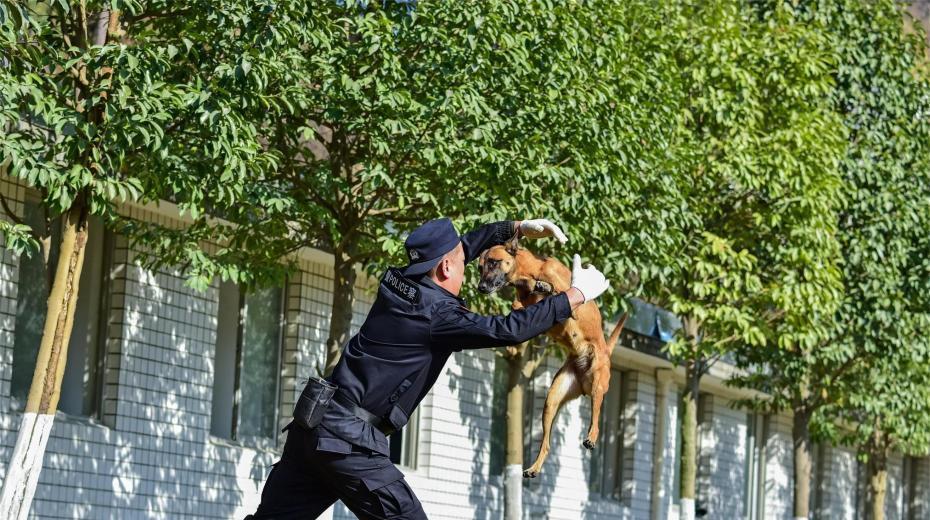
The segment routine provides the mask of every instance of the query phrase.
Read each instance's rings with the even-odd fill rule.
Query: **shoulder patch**
[[[419,303],[421,296],[420,288],[413,282],[402,275],[397,269],[392,268],[387,270],[382,278],[382,285],[396,295],[412,304]]]

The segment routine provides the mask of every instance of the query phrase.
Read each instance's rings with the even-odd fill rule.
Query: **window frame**
[[[764,518],[765,474],[765,449],[769,418],[767,414],[755,412],[746,412],[746,458],[744,462],[743,509],[743,519],[748,520],[758,520]]]
[[[675,411],[675,421],[672,428],[669,428],[673,435],[674,441],[674,458],[672,466],[673,473],[671,495],[673,506],[680,506],[681,500],[681,471],[682,449],[681,427],[684,415],[684,408],[682,405],[682,389],[677,385],[673,385],[670,389],[670,395],[674,395]]]
[[[285,279],[283,285],[267,287],[264,290],[275,289],[281,292],[278,298],[280,304],[277,322],[276,354],[273,366],[275,377],[274,402],[271,407],[273,415],[271,432],[269,437],[254,435],[241,436],[240,431],[242,419],[240,411],[242,402],[242,394],[241,389],[243,365],[243,352],[245,336],[246,306],[246,299],[250,292],[239,283],[225,282],[235,286],[237,294],[235,326],[235,349],[233,367],[232,399],[230,405],[230,413],[229,436],[217,434],[213,422],[214,411],[211,403],[211,420],[210,433],[213,437],[245,445],[271,448],[275,447],[280,437],[277,425],[280,419],[282,398],[281,391],[284,356],[288,298],[289,300],[289,280]],[[217,303],[217,338],[214,345],[214,378],[216,378],[215,368],[217,364],[220,315],[220,293],[218,288]]]
[[[388,438],[390,449],[390,460],[399,466],[412,470],[416,470],[419,466],[420,436],[420,407],[418,406],[411,415],[406,425],[398,431],[391,434]],[[395,441],[398,437],[400,445],[399,452],[395,458]]]
[[[493,367],[491,395],[492,410],[490,427],[488,473],[489,478],[503,478],[506,466],[507,420],[506,416],[507,406],[508,362],[503,356],[496,353],[493,356]]]
[[[598,444],[595,450],[589,452],[591,457],[589,463],[590,473],[588,481],[589,492],[601,500],[627,504],[628,500],[624,496],[624,489],[627,480],[625,458],[630,447],[626,446],[626,430],[630,420],[626,415],[629,398],[630,373],[611,367],[611,377],[608,391],[604,396],[599,425],[600,430]],[[610,467],[615,468],[612,474],[607,474]],[[617,422],[611,425],[611,417]]]

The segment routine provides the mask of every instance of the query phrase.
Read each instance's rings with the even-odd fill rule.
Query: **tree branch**
[[[529,359],[525,359],[522,374],[527,380],[531,379],[534,374],[545,358],[545,346],[541,346],[537,349],[534,349],[528,342],[522,354],[524,356],[529,355]]]
[[[9,206],[6,197],[0,192],[0,204],[7,215],[13,222],[19,225],[26,225],[25,222],[16,215]]]
[[[371,217],[378,216],[387,214],[399,211],[403,208],[397,207],[391,207],[375,210],[370,211],[367,216]],[[407,210],[422,208],[424,205],[421,203],[414,203],[403,209],[409,209]]]
[[[194,8],[188,8],[186,9],[181,9],[170,12],[144,12],[134,16],[128,16],[124,17],[128,23],[134,23],[149,20],[171,18],[175,18],[185,16],[194,12]]]
[[[371,217],[387,214],[394,212],[399,210],[400,208],[395,206],[394,207],[385,208],[377,210],[373,210],[369,212],[368,216]]]

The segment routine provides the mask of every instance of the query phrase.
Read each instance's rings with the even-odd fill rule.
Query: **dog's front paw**
[[[538,476],[539,472],[533,470],[527,469],[523,471],[523,477],[526,478],[535,478]]]
[[[586,449],[591,450],[593,450],[595,446],[595,442],[594,442],[590,440],[586,439],[583,441],[583,445]]]
[[[540,280],[536,280],[533,292],[547,294],[552,294],[554,291],[552,284]]]

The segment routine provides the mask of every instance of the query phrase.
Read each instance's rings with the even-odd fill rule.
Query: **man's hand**
[[[562,244],[566,243],[568,239],[559,227],[555,224],[547,219],[534,219],[519,221],[518,228],[520,235],[529,238],[533,238],[554,237]]]
[[[584,299],[584,303],[597,298],[611,286],[605,276],[596,268],[590,265],[586,268],[582,268],[580,255],[575,254],[573,261],[571,288],[580,291]]]

